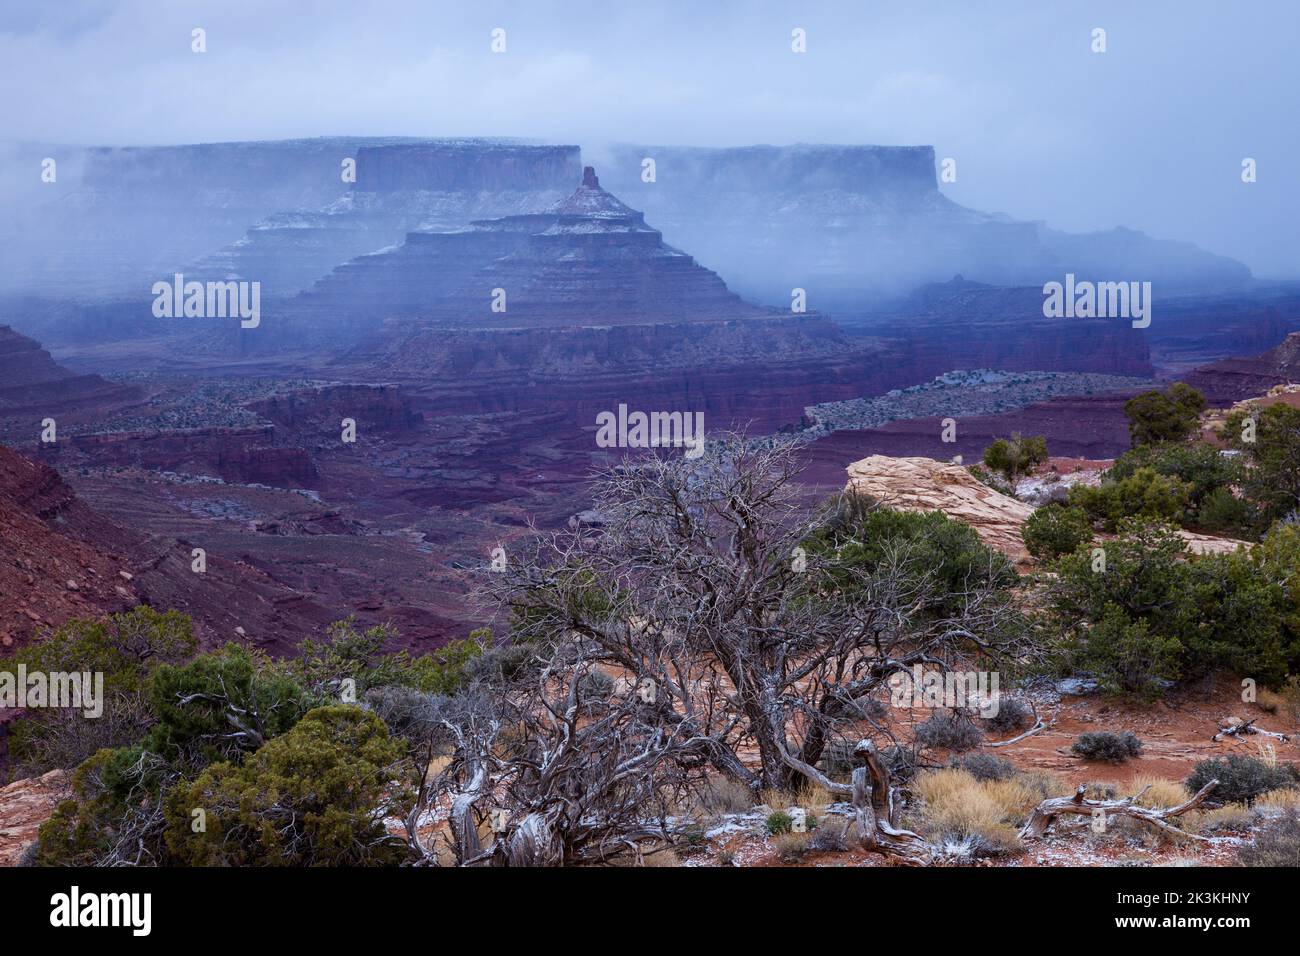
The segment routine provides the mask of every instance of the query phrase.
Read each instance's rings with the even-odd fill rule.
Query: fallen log
[[[1049,725],[1040,719],[1028,730],[1017,736],[1004,741],[992,742],[986,742],[984,746],[992,748],[1003,747],[1018,742],[1047,728]]]
[[[1212,737],[1212,741],[1217,742],[1232,736],[1263,735],[1287,742],[1291,741],[1291,736],[1281,733],[1268,731],[1254,726],[1257,718],[1245,722],[1231,723],[1220,726],[1219,732]]]
[[[1036,807],[1020,831],[1021,839],[1041,839],[1058,816],[1069,813],[1094,817],[1101,813],[1103,821],[1112,816],[1124,816],[1148,823],[1164,832],[1190,839],[1204,841],[1208,838],[1187,832],[1167,822],[1200,806],[1219,783],[1218,779],[1209,782],[1187,801],[1174,807],[1161,809],[1137,806],[1136,802],[1151,788],[1145,787],[1133,796],[1116,800],[1085,800],[1086,785],[1080,785],[1073,796],[1046,799]]]

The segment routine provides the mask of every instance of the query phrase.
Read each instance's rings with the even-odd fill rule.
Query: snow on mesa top
[[[551,209],[549,213],[564,216],[575,216],[626,219],[631,219],[638,222],[643,220],[643,214],[623,203],[601,187],[593,167],[585,166],[583,172],[583,181],[574,193]]]

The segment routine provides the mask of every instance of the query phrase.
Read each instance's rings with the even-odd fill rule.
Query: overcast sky
[[[938,156],[957,159],[957,182],[942,187],[957,202],[1078,232],[1124,225],[1238,257],[1263,276],[1300,276],[1300,56],[1300,1],[1026,0],[723,2],[716,0],[521,0],[514,2],[208,0],[0,0],[0,138],[86,144],[151,144],[349,134],[521,136],[594,148],[607,141],[707,145],[819,142],[935,145]],[[1242,158],[1258,161],[1258,183],[1241,183]],[[791,29],[807,30],[807,54],[791,53]],[[206,29],[208,53],[191,53],[192,28]],[[492,54],[490,32],[506,29],[506,53]],[[1091,31],[1105,28],[1107,52],[1091,52]]]

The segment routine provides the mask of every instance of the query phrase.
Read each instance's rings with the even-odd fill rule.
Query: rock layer
[[[0,789],[0,866],[11,867],[19,865],[27,852],[37,841],[39,828],[53,813],[59,803],[71,796],[71,778],[65,770],[53,770],[41,776],[17,780]]]
[[[1019,531],[1034,510],[1032,506],[1004,495],[978,481],[963,467],[918,457],[896,458],[874,455],[848,465],[848,491],[873,497],[889,507],[910,511],[939,511],[974,528],[986,545],[1011,557],[1019,563],[1030,562]]]

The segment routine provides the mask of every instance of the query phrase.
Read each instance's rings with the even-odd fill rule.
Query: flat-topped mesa
[[[339,264],[398,243],[413,229],[459,229],[475,219],[546,210],[569,191],[581,168],[578,146],[545,146],[494,140],[458,140],[439,142],[363,145],[355,150],[355,185],[343,186],[328,204],[270,215],[253,225],[242,238],[195,262],[184,271],[196,278],[246,278],[263,282],[263,295],[289,295],[305,290]]]
[[[401,246],[349,261],[294,303],[294,312],[336,325],[374,325],[383,320],[446,328],[492,328],[674,324],[779,317],[785,314],[751,305],[729,290],[717,274],[700,266],[691,256],[664,243],[661,232],[646,224],[644,216],[601,187],[594,168],[587,166],[577,189],[542,212],[473,221],[466,229],[413,231]]]

